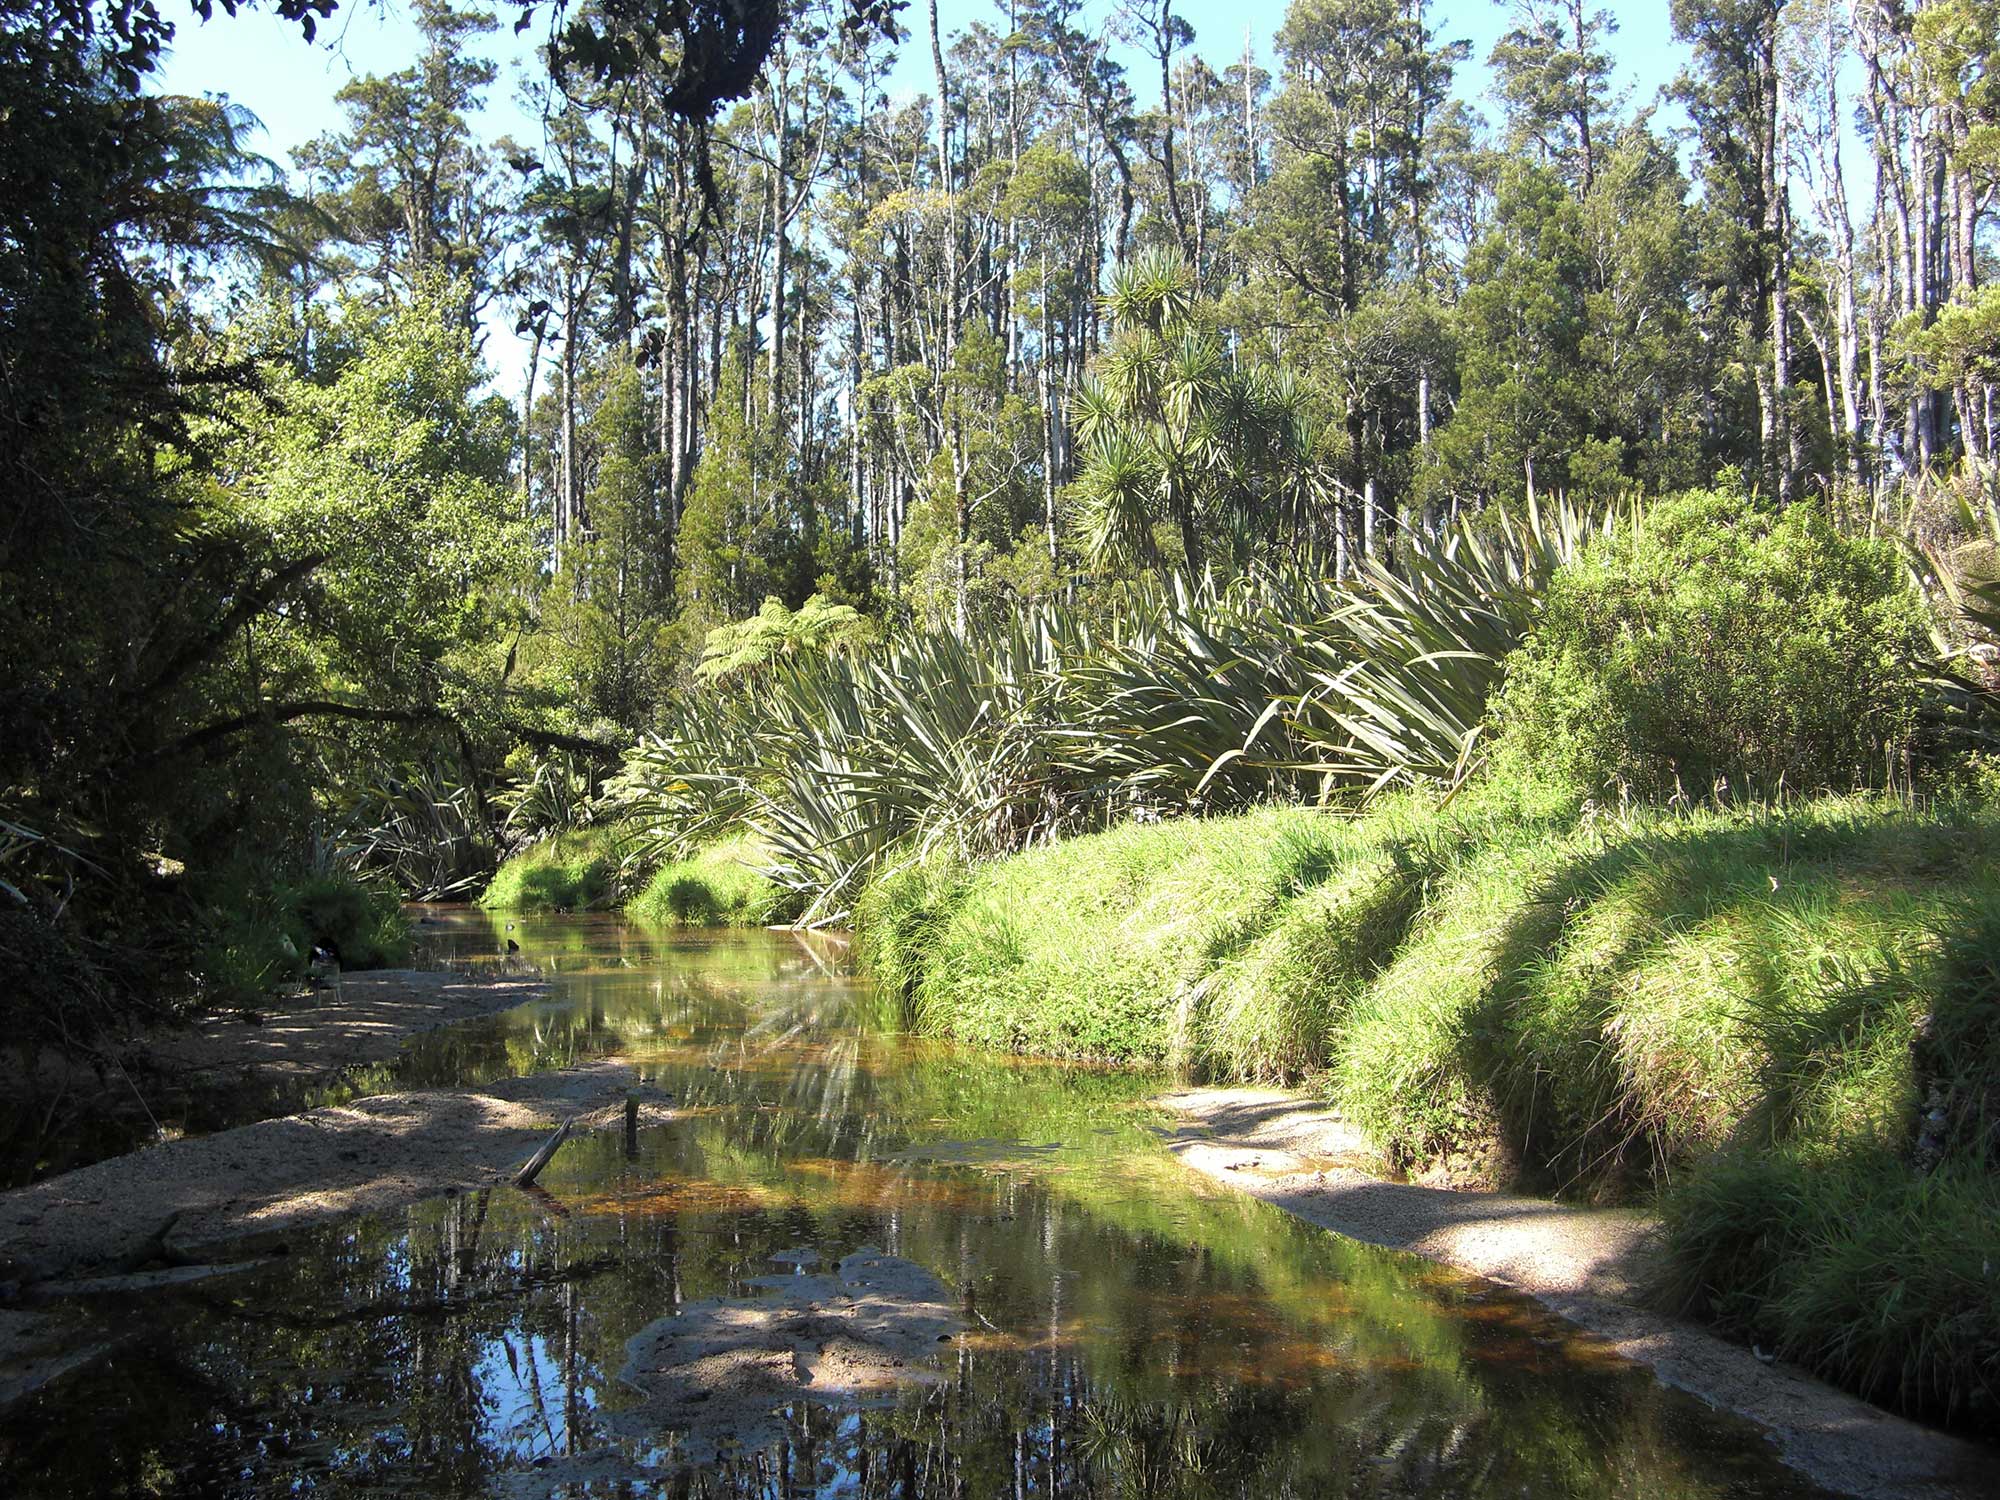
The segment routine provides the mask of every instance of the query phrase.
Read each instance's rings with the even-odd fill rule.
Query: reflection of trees
[[[944,1381],[859,1412],[800,1404],[782,1443],[666,1484],[665,1494],[769,1499],[836,1487],[869,1500],[918,1496],[1285,1496],[1340,1493],[1708,1496],[1743,1483],[1743,1471],[1687,1442],[1685,1409],[1648,1382],[1583,1371],[1535,1341],[1546,1327],[1396,1257],[1308,1229],[1249,1198],[1196,1191],[1132,1109],[1149,1080],[982,1056],[870,1033],[854,1024],[858,990],[829,982],[779,940],[717,945],[697,968],[624,953],[615,935],[590,935],[554,1004],[440,1039],[414,1064],[440,1081],[514,1071],[613,1049],[635,1051],[686,1112],[674,1125],[644,1133],[636,1162],[614,1134],[573,1138],[543,1179],[565,1212],[507,1190],[436,1201],[322,1234],[261,1278],[190,1295],[126,1357],[0,1424],[0,1474],[46,1474],[48,1494],[109,1492],[483,1495],[500,1472],[598,1447],[628,1395],[615,1382],[627,1337],[683,1300],[745,1295],[777,1250],[811,1244],[830,1257],[869,1241],[930,1267],[962,1291],[971,1333],[948,1352]],[[63,1441],[77,1409],[93,1413],[101,1442]]]

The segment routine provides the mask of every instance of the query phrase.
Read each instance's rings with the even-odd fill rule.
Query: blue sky
[[[351,75],[391,72],[406,64],[415,46],[415,33],[400,3],[345,3],[314,46],[304,43],[296,27],[258,10],[205,23],[188,11],[160,83],[165,92],[226,94],[262,119],[267,133],[261,149],[282,161],[292,148],[340,124],[334,93]],[[1636,105],[1649,101],[1680,67],[1684,51],[1673,41],[1662,0],[1614,0],[1605,6],[1620,22],[1613,42],[1622,81]],[[1273,0],[1183,0],[1178,10],[1196,30],[1195,49],[1219,69],[1240,58],[1247,20],[1260,61],[1271,62],[1271,41],[1286,8]],[[1509,7],[1489,0],[1433,0],[1429,17],[1442,36],[1470,40],[1475,61],[1461,74],[1459,92],[1475,96],[1485,89],[1484,58],[1508,21]],[[502,80],[492,92],[483,126],[488,135],[507,133],[531,140],[537,132],[513,107],[509,68],[532,61],[528,46],[539,27],[517,40],[506,25],[485,40],[485,52],[503,63]],[[919,33],[904,45],[895,80],[908,92],[924,91],[930,83],[927,50]],[[947,34],[978,18],[996,22],[1000,13],[989,0],[941,0],[940,17]],[[905,25],[923,26],[922,6],[913,3],[904,13]],[[1150,102],[1145,71],[1134,69],[1141,102]],[[1110,15],[1116,0],[1098,0],[1097,15]]]

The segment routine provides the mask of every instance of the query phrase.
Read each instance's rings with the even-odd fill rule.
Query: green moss
[[[562,833],[536,842],[506,859],[478,901],[488,910],[555,911],[602,910],[616,905],[622,891],[625,833],[615,826],[597,826]]]
[[[761,868],[764,850],[746,835],[738,835],[701,848],[693,857],[663,865],[625,908],[636,919],[666,925],[703,926],[765,926],[784,921],[797,913],[797,896],[774,882]]]

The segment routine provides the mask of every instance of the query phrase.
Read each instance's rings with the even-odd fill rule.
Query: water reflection
[[[1418,1262],[1332,1237],[1185,1172],[1158,1145],[1149,1078],[1012,1061],[881,1032],[870,991],[842,971],[838,947],[764,933],[723,937],[650,933],[612,919],[517,919],[513,929],[462,915],[426,931],[453,962],[499,961],[508,938],[557,981],[550,1000],[429,1041],[358,1087],[471,1081],[613,1051],[631,1054],[681,1108],[671,1126],[574,1140],[544,1175],[545,1198],[504,1190],[437,1201],[325,1233],[267,1272],[131,1310],[136,1335],[114,1357],[0,1428],[0,1477],[15,1494],[907,1496],[1808,1495],[1753,1433],[1574,1339],[1522,1301]],[[942,1380],[875,1402],[793,1402],[779,1438],[700,1468],[682,1465],[683,1434],[630,1429],[637,1394],[617,1380],[629,1338],[661,1315],[702,1298],[751,1296],[791,1256],[827,1265],[868,1244],[919,1263],[956,1290],[965,1331],[938,1348]]]

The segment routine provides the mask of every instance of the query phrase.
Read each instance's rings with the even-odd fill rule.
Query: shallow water
[[[549,1000],[421,1042],[396,1065],[357,1076],[347,1091],[482,1080],[613,1051],[633,1057],[678,1106],[672,1125],[571,1140],[532,1195],[508,1189],[437,1200],[303,1239],[269,1270],[98,1312],[130,1336],[113,1356],[0,1422],[0,1492],[18,1495],[1165,1496],[1803,1496],[1819,1493],[1778,1465],[1756,1430],[1669,1389],[1501,1289],[1316,1230],[1181,1168],[1164,1149],[1148,1099],[1159,1079],[1016,1060],[894,1035],[837,944],[779,934],[663,934],[605,917],[497,919],[446,911],[425,929],[442,957],[491,960],[509,937],[556,982]],[[686,1466],[684,1433],[626,1431],[637,1394],[617,1380],[628,1338],[696,1299],[750,1296],[797,1251],[827,1266],[866,1244],[919,1263],[952,1288],[965,1324],[897,1396],[794,1403],[765,1442],[717,1461]]]

